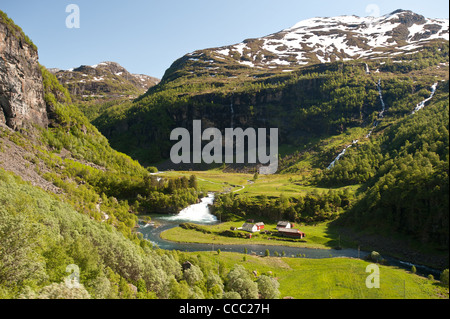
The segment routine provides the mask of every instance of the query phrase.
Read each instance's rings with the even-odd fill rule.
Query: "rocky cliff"
[[[0,124],[5,124],[12,129],[29,128],[34,124],[45,127],[47,126],[48,122],[41,72],[38,60],[38,55],[37,50],[33,43],[23,34],[22,30],[13,23],[4,13],[0,11],[0,120]]]
[[[117,63],[108,61],[102,62],[92,66],[85,65],[69,70],[49,69],[49,71],[56,75],[58,81],[68,89],[72,97],[76,100],[91,100],[94,98],[107,99],[128,97],[135,98],[140,95],[145,93],[149,88],[158,84],[160,80],[156,78],[141,74],[133,74],[129,72],[123,67]]]

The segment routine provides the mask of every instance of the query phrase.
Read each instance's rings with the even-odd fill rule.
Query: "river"
[[[152,221],[159,226],[155,227],[153,224],[145,225],[141,225],[138,231],[143,234],[144,238],[161,249],[170,250],[175,250],[191,252],[204,251],[216,251],[219,249],[226,252],[244,253],[246,248],[248,254],[264,255],[267,249],[272,257],[277,251],[280,255],[283,251],[286,257],[298,257],[298,256],[315,259],[342,257],[353,258],[365,258],[370,252],[347,248],[338,250],[334,249],[318,249],[303,247],[297,247],[270,245],[257,245],[253,244],[227,245],[191,243],[178,243],[162,239],[160,235],[162,232],[180,225],[180,223],[187,222],[203,225],[213,225],[219,223],[216,217],[211,214],[209,207],[214,201],[214,194],[210,193],[207,197],[203,198],[200,203],[194,204],[184,209],[178,215],[151,215]],[[417,269],[417,274],[425,276],[432,275],[439,278],[440,271],[421,265],[414,265]],[[389,264],[410,271],[413,264],[405,262],[389,257],[382,256],[387,260]]]

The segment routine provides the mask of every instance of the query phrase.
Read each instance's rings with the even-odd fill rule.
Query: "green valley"
[[[193,51],[173,62],[162,79],[130,73],[115,61],[68,70],[49,69],[39,63],[37,47],[6,14],[0,10],[0,299],[448,299],[449,233],[449,69],[448,19],[429,19],[404,9],[374,19],[351,16],[311,19],[274,34],[234,45]],[[262,174],[262,163],[174,163],[171,158],[171,132],[178,127],[192,132],[194,120],[201,121],[202,128],[214,128],[222,134],[229,128],[278,128],[278,169],[275,174]],[[380,270],[381,287],[373,290],[367,282],[369,265]],[[264,222],[264,228],[249,230],[242,226],[253,227]],[[285,228],[277,224],[282,221],[293,225]],[[367,21],[379,23],[377,31]],[[225,141],[220,140],[219,149],[225,148]]]

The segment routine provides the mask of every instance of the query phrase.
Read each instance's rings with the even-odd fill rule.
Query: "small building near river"
[[[279,233],[285,237],[295,238],[299,238],[301,239],[305,237],[305,233],[304,233],[297,229],[287,228],[281,228],[277,231],[279,231]]]
[[[242,230],[254,233],[254,232],[258,232],[264,229],[264,224],[263,222],[253,223],[245,222],[241,228]]]
[[[287,221],[279,221],[276,227],[277,230],[279,230],[283,228],[288,229],[292,228],[293,226],[294,225]]]

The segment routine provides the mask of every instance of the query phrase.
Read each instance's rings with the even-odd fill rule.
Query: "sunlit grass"
[[[278,197],[282,195],[290,197],[295,197],[313,192],[321,194],[329,191],[329,188],[324,188],[312,186],[304,183],[302,177],[296,174],[284,174],[260,175],[255,181],[252,174],[234,173],[225,173],[217,169],[206,171],[173,171],[161,173],[161,176],[170,178],[195,175],[197,178],[200,189],[206,192],[234,192],[238,194],[252,197],[256,196],[265,195],[269,197]],[[359,187],[357,186],[346,187],[353,191]]]
[[[275,245],[295,247],[304,247],[320,249],[330,249],[342,245],[356,247],[355,244],[344,241],[340,242],[340,235],[338,230],[331,228],[329,222],[322,223],[317,225],[295,225],[295,228],[298,228],[307,235],[302,241],[278,241],[271,239],[275,236],[258,233],[252,234],[252,238],[240,238],[228,237],[220,235],[221,232],[235,228],[240,228],[246,220],[236,220],[222,223],[215,225],[201,226],[212,233],[204,233],[200,231],[191,229],[184,229],[180,227],[175,227],[164,232],[160,235],[164,239],[176,242],[217,244],[226,245],[243,245],[247,244],[270,245]],[[263,218],[254,221],[261,221],[265,223],[265,230],[276,232],[276,223]]]
[[[229,270],[237,264],[244,266],[250,272],[256,271],[257,275],[270,274],[274,276],[280,284],[281,298],[289,296],[298,299],[423,299],[448,298],[448,288],[443,287],[436,281],[421,277],[399,268],[388,266],[379,265],[380,271],[380,288],[374,288],[370,289],[366,287],[366,278],[370,274],[366,272],[366,268],[370,263],[362,260],[347,258],[333,258],[321,259],[266,257],[246,255],[235,253],[221,252],[219,256],[216,252],[202,252],[198,253],[191,253],[223,263]]]

